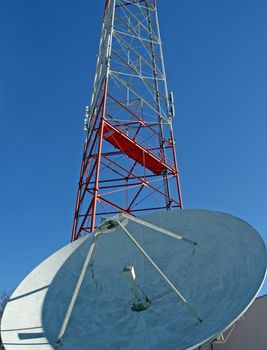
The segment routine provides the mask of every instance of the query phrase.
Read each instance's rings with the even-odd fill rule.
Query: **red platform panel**
[[[158,175],[162,173],[166,169],[170,170],[174,175],[176,171],[163,162],[146,149],[123,133],[118,129],[112,125],[105,121],[103,136],[103,138],[125,154],[137,162],[153,172],[153,173]]]

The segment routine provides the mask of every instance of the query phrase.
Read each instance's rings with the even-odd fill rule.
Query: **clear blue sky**
[[[84,137],[83,126],[84,109],[90,97],[100,33],[104,1],[80,0],[0,0],[0,151],[1,165],[0,198],[1,247],[0,264],[0,290],[15,288],[24,276],[50,254],[69,241]],[[267,42],[267,0],[158,0],[159,13],[169,87],[175,92],[176,107],[175,132],[185,208],[205,208],[223,211],[239,216],[253,225],[267,241]],[[262,292],[267,292],[266,284]]]

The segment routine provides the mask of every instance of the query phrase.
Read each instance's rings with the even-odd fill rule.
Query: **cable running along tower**
[[[182,208],[182,203],[172,123],[175,112],[174,107],[173,94],[168,92],[156,4],[156,0],[106,0],[102,30],[91,102],[90,106],[86,107],[86,114],[84,128],[86,133],[75,212],[72,236],[72,241],[87,233],[92,232],[102,216],[107,216],[122,212],[134,215],[162,209]]]

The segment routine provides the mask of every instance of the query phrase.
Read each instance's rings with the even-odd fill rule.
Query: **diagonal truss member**
[[[182,202],[172,123],[174,115],[173,95],[168,92],[156,4],[155,0],[106,0],[102,29],[91,101],[86,110],[85,126],[86,138],[83,153],[72,234],[72,241],[91,231],[99,224],[101,216],[115,215],[120,212],[131,214],[141,213],[163,209],[182,208]]]

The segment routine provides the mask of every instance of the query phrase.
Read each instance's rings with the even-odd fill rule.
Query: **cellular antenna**
[[[173,208],[182,208],[182,202],[172,123],[174,111],[173,93],[168,92],[157,11],[156,2],[151,0],[141,1],[110,0],[105,2],[104,18],[90,106],[86,108],[84,128],[86,132],[72,234],[72,241],[83,235],[92,232],[102,216],[106,217],[121,212],[134,215],[157,210],[169,210]]]

